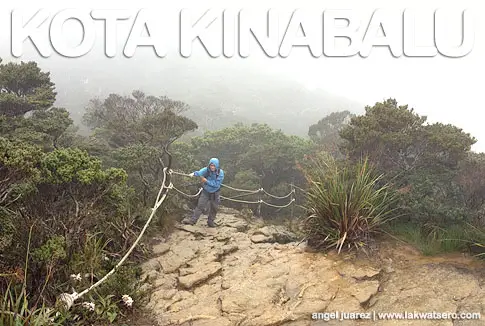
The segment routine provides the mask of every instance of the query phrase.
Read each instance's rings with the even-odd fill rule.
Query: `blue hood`
[[[208,165],[200,170],[193,173],[193,175],[198,177],[205,176],[206,180],[203,185],[204,190],[210,193],[214,193],[219,191],[224,179],[224,171],[220,168],[220,164],[219,159],[215,158],[211,158]],[[216,168],[216,172],[211,172],[209,168],[210,164],[214,164]]]
[[[217,170],[218,168],[219,170],[219,159],[215,158],[211,158],[209,162],[208,166],[210,166],[210,164],[214,164]]]

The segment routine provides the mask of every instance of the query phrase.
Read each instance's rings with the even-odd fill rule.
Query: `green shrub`
[[[63,325],[64,320],[58,317],[56,322],[55,310],[47,308],[44,304],[40,304],[38,299],[36,302],[30,302],[29,298],[27,277],[28,273],[29,252],[32,235],[32,229],[31,227],[28,236],[27,255],[25,258],[25,269],[16,271],[9,273],[0,273],[0,281],[6,281],[7,285],[3,293],[0,297],[0,325],[10,326],[23,325],[41,326],[46,325],[58,326]],[[43,253],[37,252],[37,255],[45,257],[53,255],[45,249]]]
[[[443,253],[458,252],[465,252],[470,251],[474,255],[480,257],[484,257],[485,239],[485,235],[484,231],[468,223],[461,223],[444,227],[429,223],[423,224],[416,221],[400,221],[396,220],[386,226],[386,230],[395,237],[412,245],[419,250],[425,255],[434,255]]]

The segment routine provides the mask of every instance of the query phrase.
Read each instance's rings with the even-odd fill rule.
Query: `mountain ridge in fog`
[[[354,113],[363,111],[364,105],[329,93],[320,89],[310,90],[295,79],[281,74],[268,72],[253,68],[248,64],[225,62],[186,60],[147,60],[133,58],[95,60],[87,58],[74,60],[62,59],[58,60],[52,59],[38,61],[41,68],[50,72],[58,93],[56,105],[64,107],[71,112],[76,124],[80,124],[84,110],[90,99],[97,97],[104,98],[111,93],[129,95],[134,90],[140,90],[150,95],[167,97],[187,103],[191,108],[186,115],[196,121],[199,126],[198,134],[207,130],[215,130],[233,125],[238,122],[247,123],[260,122],[293,135],[306,136],[310,125],[332,112],[348,110]]]

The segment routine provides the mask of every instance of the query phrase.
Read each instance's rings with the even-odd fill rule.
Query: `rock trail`
[[[485,291],[483,287],[483,266],[470,263],[470,259],[460,263],[452,260],[427,260],[408,249],[389,247],[380,253],[379,259],[355,259],[351,257],[309,252],[294,234],[281,226],[266,226],[237,217],[232,211],[219,214],[216,221],[218,228],[206,228],[206,219],[201,218],[196,226],[180,226],[167,240],[154,246],[154,257],[143,265],[143,269],[153,285],[153,293],[148,307],[155,314],[161,325],[228,326],[274,326],[279,325],[296,326],[319,325],[447,325],[466,326],[485,325]],[[350,320],[312,320],[312,313],[335,312],[347,313],[398,312],[479,312],[483,317],[479,320]]]

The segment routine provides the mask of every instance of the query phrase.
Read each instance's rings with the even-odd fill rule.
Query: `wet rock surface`
[[[221,213],[216,220],[218,228],[208,228],[204,217],[194,226],[180,225],[167,241],[154,246],[154,257],[143,265],[144,271],[150,279],[154,289],[149,305],[161,325],[260,326],[353,325],[357,323],[365,325],[485,325],[485,291],[480,271],[485,267],[466,258],[461,261],[444,258],[424,258],[410,249],[396,248],[389,246],[374,259],[356,258],[346,255],[314,253],[307,251],[294,234],[280,226],[265,226],[242,219],[228,213]],[[382,319],[376,313],[400,313],[404,312],[450,312],[481,313],[484,318],[464,320]],[[339,320],[312,320],[312,314],[338,312]],[[352,313],[361,315],[364,319],[357,321]]]

